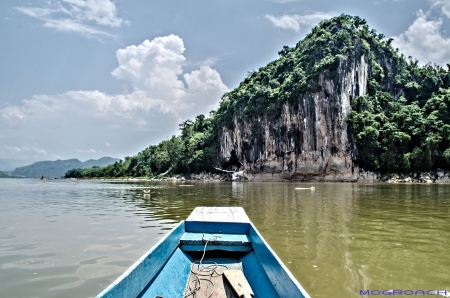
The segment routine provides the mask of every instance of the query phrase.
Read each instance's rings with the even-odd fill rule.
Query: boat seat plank
[[[185,232],[181,238],[180,241],[181,244],[191,244],[196,245],[201,244],[205,245],[207,242],[209,246],[210,245],[251,245],[251,240],[247,234],[221,234],[199,233],[195,233]]]
[[[185,221],[185,231],[188,232],[202,233],[223,234],[248,234],[249,230],[251,224],[249,223],[229,222],[231,223],[219,222],[214,222],[192,221]]]
[[[191,221],[214,222],[229,222],[250,223],[250,220],[242,207],[196,207],[186,221]]]
[[[235,251],[241,251],[243,252],[252,250],[251,241],[247,234],[220,234],[198,233],[193,233],[187,232],[183,234],[180,240],[180,246],[183,251],[201,251],[205,250],[205,244],[206,246],[206,251],[216,250]]]

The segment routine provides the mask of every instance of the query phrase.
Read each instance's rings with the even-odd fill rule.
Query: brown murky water
[[[341,298],[362,297],[359,290],[424,290],[450,290],[450,185],[405,185],[333,183],[312,184],[290,183],[196,183],[194,187],[179,187],[180,183],[142,182],[48,181],[0,179],[0,297],[93,297],[120,275],[180,220],[185,219],[196,206],[242,206],[260,232],[302,285],[312,297],[332,297]],[[295,190],[295,187],[306,187],[315,186],[315,190]],[[144,195],[143,189],[151,189],[150,196]]]

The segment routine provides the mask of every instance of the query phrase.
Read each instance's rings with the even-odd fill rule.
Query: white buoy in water
[[[313,186],[309,188],[294,188],[297,190],[315,190],[315,187]]]

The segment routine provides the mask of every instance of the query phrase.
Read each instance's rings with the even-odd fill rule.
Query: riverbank
[[[338,174],[334,176],[329,175],[325,176],[315,173],[308,174],[270,173],[256,175],[251,173],[246,173],[241,177],[234,181],[251,182],[348,182],[371,183],[450,183],[450,171],[439,169],[434,172],[430,172],[403,174],[383,174],[362,170],[358,173],[350,177],[343,177]],[[194,181],[213,181],[222,182],[233,181],[232,177],[231,173],[217,174],[204,172],[197,174],[177,175],[166,177],[157,178],[157,179],[145,177],[101,178],[68,178],[64,180],[94,180],[117,181],[128,181],[132,182],[145,181],[171,181],[175,182]],[[58,178],[35,178],[38,180],[54,180]]]
[[[450,171],[446,171],[439,168],[436,172],[428,172],[413,174],[407,174],[409,175],[401,174],[393,174],[389,176],[385,175],[379,177],[380,182],[397,183],[450,183]]]

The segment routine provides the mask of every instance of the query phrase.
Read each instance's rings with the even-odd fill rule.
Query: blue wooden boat
[[[98,298],[115,297],[167,298],[182,297],[196,298],[205,297],[257,297],[306,298],[310,297],[268,245],[250,221],[242,207],[197,207],[187,219],[181,222],[112,284],[96,297]]]

